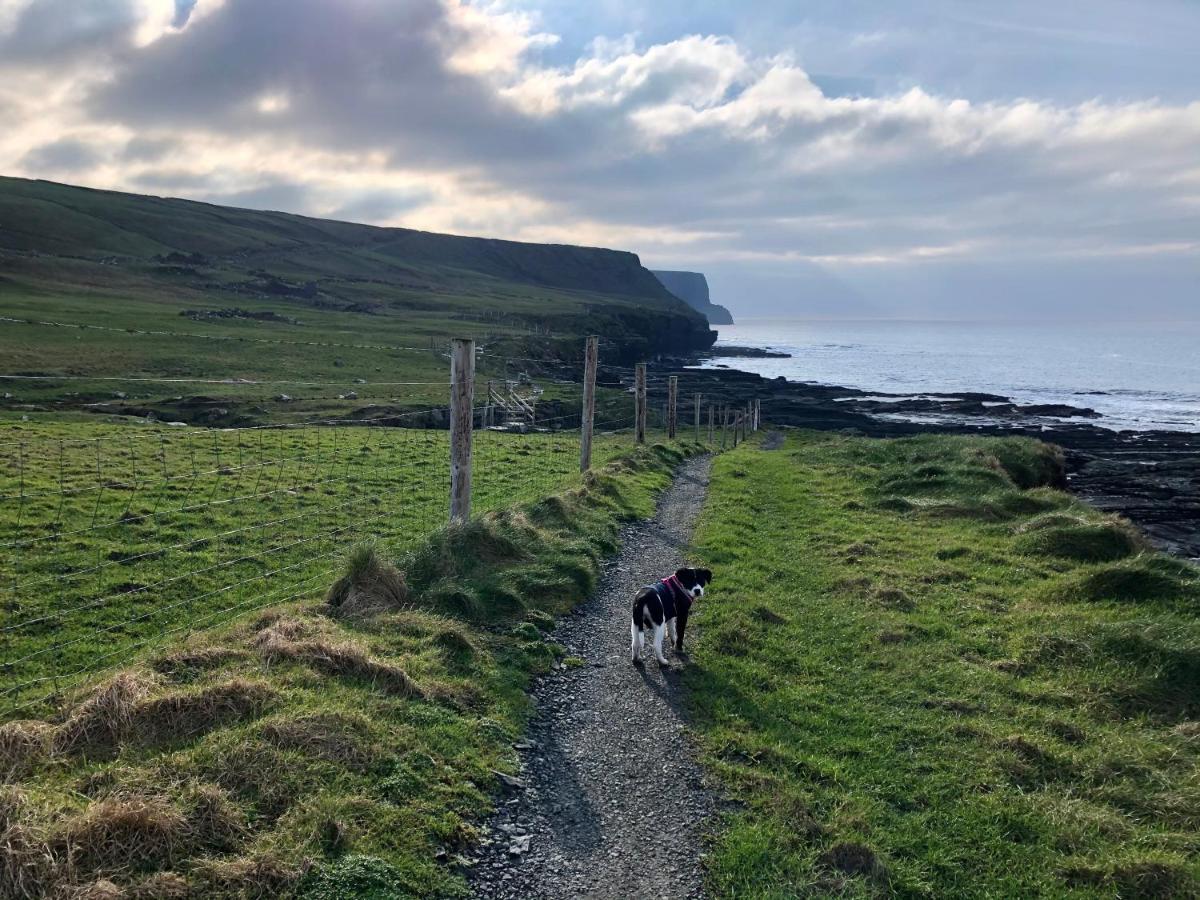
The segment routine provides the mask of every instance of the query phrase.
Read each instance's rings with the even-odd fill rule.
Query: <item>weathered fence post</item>
[[[710,403],[708,407],[708,442],[711,446],[714,440],[714,430],[715,404]]]
[[[732,446],[734,448],[738,447],[742,416],[742,412],[739,410],[734,410],[733,437]]]
[[[675,439],[677,430],[677,410],[678,388],[678,376],[670,376],[668,384],[668,412],[667,417],[668,435],[668,439]]]
[[[694,439],[698,444],[700,441],[701,413],[701,393],[694,393]]]
[[[493,396],[494,392],[493,381],[489,379],[486,384],[486,394],[484,404],[484,417],[483,424],[484,428],[489,428],[495,425],[494,417]]]
[[[590,470],[595,407],[595,388],[598,358],[598,336],[590,336],[586,339],[585,350],[585,362],[581,432],[581,445],[580,472],[586,472]]]
[[[635,367],[635,442],[640,445],[645,443],[647,411],[646,382],[646,363],[638,363]]]
[[[473,418],[473,397],[475,354],[474,340],[461,338],[452,340],[451,361],[450,463],[451,486],[450,491],[450,518],[452,522],[466,522],[470,516],[471,493]]]
[[[757,398],[754,401],[753,429],[756,433],[761,425],[761,399]]]
[[[729,421],[729,408],[725,404],[722,408],[721,444],[721,449],[726,450],[727,437]]]

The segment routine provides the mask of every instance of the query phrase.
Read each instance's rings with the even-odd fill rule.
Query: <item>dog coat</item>
[[[692,603],[692,599],[687,591],[680,586],[674,574],[647,587],[655,592],[659,598],[663,609],[664,621],[674,618],[681,613],[686,615]]]

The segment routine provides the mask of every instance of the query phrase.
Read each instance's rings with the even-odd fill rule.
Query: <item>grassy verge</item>
[[[146,659],[65,706],[57,717],[0,725],[0,896],[33,897],[72,891],[90,897],[418,897],[459,895],[464,888],[453,857],[474,839],[473,823],[489,809],[500,775],[517,766],[513,746],[529,713],[525,689],[532,675],[555,665],[562,651],[543,636],[554,617],[592,590],[602,557],[614,549],[620,522],[649,515],[681,452],[657,446],[612,461],[572,489],[522,507],[493,512],[463,527],[440,531],[391,566],[368,547],[354,552],[323,603],[291,605]]]
[[[0,452],[0,718],[41,715],[85,675],[117,665],[140,648],[179,639],[185,633],[220,624],[267,605],[312,594],[334,578],[347,544],[371,537],[392,557],[411,550],[445,521],[449,472],[448,432],[398,428],[306,428],[254,431],[39,422],[10,426]],[[529,502],[578,484],[579,433],[510,434],[480,432],[475,447],[473,503],[478,512]],[[630,449],[631,435],[597,436],[593,456],[599,465]]]
[[[698,611],[700,636],[688,676],[702,756],[737,803],[717,834],[709,863],[713,893],[728,897],[863,896],[1195,896],[1200,889],[1200,721],[1200,581],[1194,568],[1148,551],[1137,532],[1053,489],[1059,467],[1050,449],[1030,441],[929,437],[891,441],[799,434],[775,452],[749,445],[716,460],[710,498],[697,533],[698,551],[718,576]]]

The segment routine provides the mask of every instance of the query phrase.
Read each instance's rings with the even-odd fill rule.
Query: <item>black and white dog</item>
[[[668,665],[663,653],[663,633],[668,629],[676,653],[682,653],[684,633],[692,602],[704,595],[704,586],[712,581],[713,574],[709,569],[685,567],[678,569],[670,576],[639,590],[634,599],[631,626],[631,656],[634,665],[641,665],[646,629],[654,628],[653,645],[655,656],[660,665]]]

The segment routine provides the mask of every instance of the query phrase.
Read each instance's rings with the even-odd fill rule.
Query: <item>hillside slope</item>
[[[405,317],[433,311],[468,324],[455,329],[469,334],[496,331],[498,325],[512,330],[573,335],[595,330],[631,354],[707,347],[713,339],[702,317],[671,295],[632,253],[574,246],[531,244],[371,226],[39,182],[0,177],[0,256],[5,274],[0,289],[6,312],[20,292],[69,298],[83,290],[135,294],[150,302],[191,305],[223,308],[251,301],[281,302],[302,308]]]

